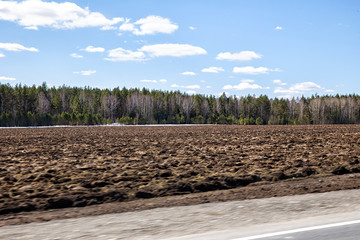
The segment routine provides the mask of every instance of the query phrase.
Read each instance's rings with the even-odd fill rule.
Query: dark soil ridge
[[[114,213],[129,212],[134,211],[145,210],[163,207],[186,206],[214,202],[221,202],[241,200],[266,198],[305,194],[354,189],[360,189],[360,172],[351,174],[324,176],[314,176],[305,178],[291,179],[283,180],[271,183],[261,182],[252,183],[247,186],[224,190],[218,190],[207,192],[189,194],[136,200],[127,202],[118,202],[106,203],[82,207],[75,207],[49,210],[26,212],[5,214],[0,216],[0,226],[21,224],[35,222],[41,222],[53,220],[91,216]]]
[[[207,192],[222,190],[226,190],[258,184],[262,185],[274,182],[300,178],[310,177],[325,176],[330,174],[318,174],[310,168],[303,168],[295,174],[291,176],[285,174],[281,171],[262,178],[256,175],[250,175],[234,176],[228,175],[208,176],[199,181],[193,182],[179,181],[172,184],[166,184],[162,187],[149,185],[140,187],[131,194],[124,189],[120,189],[112,188],[106,191],[99,191],[99,188],[106,186],[105,181],[98,181],[83,184],[85,188],[93,189],[93,191],[68,194],[64,194],[59,196],[50,196],[45,193],[39,193],[33,194],[24,199],[18,199],[18,202],[13,202],[2,204],[0,211],[0,215],[10,214],[14,214],[22,212],[41,211],[46,210],[88,206],[114,202],[130,202],[142,199],[147,199]],[[352,173],[359,173],[360,166],[341,165],[334,168],[332,174],[336,175],[340,175]],[[164,171],[160,177],[168,177],[167,171]],[[28,186],[33,187],[29,185],[22,187],[26,193]],[[30,201],[34,198],[34,202]]]

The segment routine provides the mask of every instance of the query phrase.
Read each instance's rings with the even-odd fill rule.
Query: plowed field
[[[127,202],[132,200],[236,188],[271,183],[280,183],[291,179],[314,178],[355,173],[360,172],[360,125],[290,126],[221,126],[205,125],[203,126],[146,126],[100,127],[20,128],[0,129],[0,214],[71,207],[78,207],[111,202]]]

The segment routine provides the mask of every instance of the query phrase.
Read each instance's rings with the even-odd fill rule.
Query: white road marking
[[[360,222],[360,220],[353,220],[355,221],[350,221],[337,223],[310,227],[296,229],[271,233],[264,234],[253,236],[239,238],[231,239],[234,240],[251,240],[264,238],[277,236],[290,234],[295,233],[310,231],[316,230],[329,228],[343,226],[355,224],[359,224]]]

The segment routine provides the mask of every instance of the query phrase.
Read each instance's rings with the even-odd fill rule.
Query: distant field
[[[206,125],[204,126],[171,126],[101,127],[57,128],[22,128],[0,129],[0,214],[47,209],[85,206],[107,202],[124,201],[146,198],[150,198],[241,187],[262,183],[283,181],[287,179],[325,176],[360,172],[360,125],[286,126],[226,126]]]

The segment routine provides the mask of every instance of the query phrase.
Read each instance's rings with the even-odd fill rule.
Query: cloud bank
[[[167,56],[178,57],[189,56],[207,54],[206,50],[200,47],[194,46],[187,44],[157,44],[153,45],[148,45],[144,46],[138,50],[140,51],[148,53],[151,57],[156,57]]]
[[[39,50],[33,47],[26,47],[20,44],[16,43],[0,43],[0,49],[2,49],[8,51],[14,51],[18,52],[19,51],[23,51],[38,52]]]
[[[96,73],[96,70],[83,70],[85,71],[74,72],[74,74],[79,74],[85,76],[89,76]]]
[[[251,89],[249,90],[264,89],[263,87],[257,84],[253,84],[254,80],[248,79],[244,79],[246,80],[242,80],[239,84],[235,85],[225,85],[223,88],[223,90],[240,90],[238,91],[244,90]]]
[[[170,86],[174,88],[178,88],[193,89],[200,89],[200,86],[198,85],[184,85],[173,84]]]
[[[221,67],[208,67],[210,68],[205,68],[200,71],[204,72],[211,73],[217,73],[222,72],[225,70]]]
[[[69,29],[89,27],[104,27],[104,28],[112,26],[125,20],[122,18],[115,18],[109,19],[99,12],[93,12],[86,8],[82,8],[75,4],[76,3],[66,2],[58,3],[53,1],[51,2],[47,2],[39,0],[27,0],[22,2],[10,1],[0,1],[0,20],[11,21],[23,26],[27,29],[31,29],[36,30],[40,27],[47,27],[59,29]]]
[[[170,21],[170,19],[152,15],[145,18],[142,18],[133,23],[131,23],[130,19],[126,19],[125,21],[119,28],[120,31],[128,31],[134,34],[135,35],[152,35],[157,33],[161,33],[168,34],[172,33],[178,29],[178,25],[175,24]]]
[[[223,52],[218,54],[216,58],[217,60],[221,60],[238,61],[249,61],[254,59],[258,59],[262,57],[263,56],[252,51],[242,51],[237,53]]]
[[[168,56],[173,57],[180,57],[197,55],[206,54],[206,50],[199,47],[186,44],[157,44],[153,45],[146,45],[135,51],[123,49],[124,48],[119,48],[113,49],[108,51],[108,57],[104,59],[111,61],[142,61],[147,60],[151,58]]]
[[[69,55],[72,57],[75,58],[83,58],[83,56],[76,53],[73,53]]]
[[[109,50],[108,55],[108,57],[104,59],[110,61],[143,61],[146,59],[146,55],[143,52],[137,51],[126,50],[122,48],[117,48],[115,49]]]
[[[0,75],[0,80],[11,81],[15,81],[16,79],[16,78],[1,76]]]
[[[143,79],[145,80],[140,80],[140,82],[147,83],[159,83],[157,82],[161,83],[165,83],[168,81],[165,79],[155,80]]]
[[[196,74],[197,73],[191,72],[182,72],[181,75],[195,76]]]
[[[334,91],[330,89],[326,89],[317,84],[313,82],[301,82],[303,83],[298,83],[294,84],[288,88],[278,87],[275,88],[274,93],[281,94],[288,96],[303,94],[316,91],[322,91],[327,92],[329,93]]]
[[[245,67],[234,67],[233,70],[234,73],[248,74],[250,75],[267,74],[270,72],[278,72],[281,70],[277,68],[273,69],[271,69],[264,67],[258,67],[256,68],[251,66],[247,66]]]
[[[103,52],[106,50],[102,47],[99,47],[89,46],[84,49],[82,50],[84,51],[93,53],[96,52]]]

